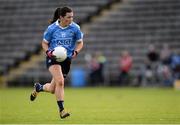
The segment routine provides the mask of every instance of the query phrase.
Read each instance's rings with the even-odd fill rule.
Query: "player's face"
[[[66,16],[62,17],[60,17],[61,19],[62,24],[65,26],[67,26],[71,24],[73,20],[73,12],[69,12],[71,13],[66,13]]]

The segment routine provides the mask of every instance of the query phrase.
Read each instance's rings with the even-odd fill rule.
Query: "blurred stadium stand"
[[[48,25],[48,20],[52,18],[55,8],[63,6],[68,6],[72,7],[75,13],[75,21],[79,24],[90,21],[91,17],[98,14],[102,9],[108,7],[109,5],[118,0],[104,0],[100,1],[94,0],[89,1],[79,0],[73,0],[75,1],[67,0],[0,0],[0,15],[1,13],[0,19],[1,23],[0,24],[0,59],[1,57],[0,66],[0,75],[7,76],[8,82],[10,79],[9,77],[17,78],[17,72],[22,72],[21,66],[23,61],[30,62],[29,66],[32,64],[30,58],[34,55],[39,53],[41,49],[40,43],[42,39],[42,34]],[[25,78],[30,76],[27,74],[35,74],[31,77],[37,76],[36,73],[42,72],[43,78],[47,76],[47,70],[45,74],[44,71],[38,70],[40,72],[34,72],[34,70],[28,69],[20,78],[26,77]],[[9,73],[10,69],[15,69],[13,74],[9,76],[10,72]],[[40,68],[45,65],[41,61],[35,65],[41,64],[44,65],[38,68],[42,69]]]
[[[163,44],[165,43],[169,44],[172,49],[174,53],[180,54],[180,34],[179,36],[180,28],[180,0],[125,0],[121,3],[117,4],[109,11],[108,11],[97,20],[93,22],[89,25],[89,31],[87,36],[84,41],[86,41],[84,52],[89,52],[100,50],[104,53],[107,58],[108,62],[108,71],[110,75],[110,81],[117,81],[118,76],[119,74],[118,65],[121,52],[127,49],[133,57],[134,62],[133,63],[133,69],[132,74],[136,74],[138,72],[140,65],[142,65],[144,61],[149,44],[153,44],[157,47],[159,52],[161,49]]]
[[[120,53],[124,50],[128,50],[133,57],[134,61],[133,66],[133,75],[137,72],[139,67],[143,62],[148,45],[151,43],[155,44],[160,50],[163,43],[168,43],[175,53],[180,54],[180,12],[180,0],[126,0],[113,2],[113,0],[93,0],[89,1],[81,0],[74,0],[73,2],[69,0],[2,0],[0,2],[1,14],[0,19],[2,23],[0,23],[0,55],[1,59],[0,64],[0,68],[1,74],[6,74],[9,85],[23,85],[32,83],[34,81],[38,81],[43,82],[51,78],[46,68],[43,55],[40,51],[40,42],[42,38],[42,34],[45,28],[48,24],[47,20],[52,18],[53,11],[57,7],[65,5],[72,6],[75,12],[75,21],[80,24],[85,32],[84,44],[85,46],[82,52],[77,59],[73,61],[73,67],[86,67],[86,63],[84,57],[86,53],[91,53],[95,51],[99,51],[103,52],[107,59],[108,72],[109,82],[116,81],[119,74],[118,66]],[[16,72],[9,76],[8,71],[10,67],[17,67],[22,60],[26,60],[33,57],[35,57],[27,62],[28,68],[22,68],[22,62],[18,68],[14,70]],[[17,74],[18,71],[22,73]]]

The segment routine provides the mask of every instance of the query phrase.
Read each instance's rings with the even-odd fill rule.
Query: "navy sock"
[[[43,89],[43,85],[41,85],[39,89],[41,91],[45,91]]]
[[[61,101],[57,101],[57,102],[60,112],[63,110],[64,110],[64,101],[62,99]]]
[[[43,89],[43,85],[42,85],[39,83],[35,83],[35,86],[34,86],[37,92],[45,91]]]

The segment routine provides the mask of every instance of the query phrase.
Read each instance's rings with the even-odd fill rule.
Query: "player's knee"
[[[56,81],[56,84],[59,86],[64,86],[64,78],[59,79],[61,78],[57,79]]]

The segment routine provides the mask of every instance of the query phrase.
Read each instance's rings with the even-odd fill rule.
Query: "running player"
[[[50,83],[47,83],[43,85],[39,83],[35,83],[34,85],[34,89],[30,96],[30,101],[34,101],[37,96],[37,94],[43,91],[45,92],[49,92],[55,94],[55,95],[59,109],[60,117],[63,118],[70,116],[69,112],[65,111],[64,106],[64,79],[67,75],[70,69],[71,61],[71,59],[76,57],[83,47],[83,34],[80,29],[80,26],[74,22],[73,21],[73,10],[69,7],[61,7],[63,8],[58,8],[55,10],[53,20],[44,33],[44,37],[42,41],[42,47],[44,51],[45,53],[46,51],[46,64],[48,69],[52,76],[52,79]],[[67,50],[67,56],[66,60],[62,62],[58,62],[53,58],[54,56],[52,53],[55,47],[57,47],[58,46],[62,46],[66,48]]]

